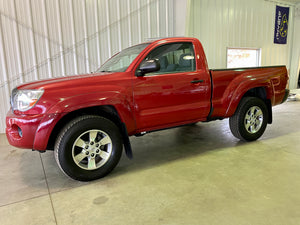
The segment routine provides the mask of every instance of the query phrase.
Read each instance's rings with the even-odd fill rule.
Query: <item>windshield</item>
[[[128,67],[137,56],[150,44],[148,43],[144,43],[146,44],[141,44],[130,47],[123,50],[111,58],[99,68],[96,72],[125,72]]]

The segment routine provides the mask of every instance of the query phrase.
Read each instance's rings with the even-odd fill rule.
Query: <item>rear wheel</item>
[[[266,105],[264,101],[258,98],[254,97],[244,97],[241,101],[234,115],[229,119],[229,123],[232,134],[236,137],[242,140],[247,141],[252,141],[256,140],[261,137],[265,130],[267,125],[268,117],[268,110]]]
[[[103,177],[113,170],[119,161],[122,153],[122,140],[120,132],[118,128],[114,123],[107,119],[99,116],[80,116],[67,124],[58,136],[55,146],[55,158],[61,170],[68,176],[74,179],[82,181],[89,181]]]

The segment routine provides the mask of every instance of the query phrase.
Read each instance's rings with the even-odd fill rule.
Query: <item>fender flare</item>
[[[229,95],[227,98],[227,108],[225,113],[225,117],[231,117],[235,112],[241,100],[246,93],[256,88],[264,88],[266,93],[266,99],[262,99],[267,103],[268,109],[272,107],[272,103],[274,102],[274,87],[271,81],[263,81],[259,82],[256,80],[245,80],[245,81],[239,84],[235,89],[229,100]],[[268,104],[266,100],[270,100],[270,104]],[[272,112],[272,110],[268,112]]]
[[[119,92],[115,91],[109,91],[105,92],[98,92],[83,94],[78,95],[69,97],[65,99],[63,99],[53,106],[47,111],[47,114],[65,113],[69,113],[78,110],[98,106],[107,106],[109,105],[114,107],[118,113],[121,121],[125,123],[129,131],[135,127],[135,122],[133,116],[133,110],[130,106],[132,104],[128,98]],[[82,99],[85,99],[83,103]]]

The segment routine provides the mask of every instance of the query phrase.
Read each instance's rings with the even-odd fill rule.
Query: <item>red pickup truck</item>
[[[289,92],[286,88],[288,77],[286,67],[282,66],[217,70],[209,70],[204,52],[201,43],[196,38],[166,38],[134,46],[126,49],[115,55],[105,63],[96,73],[38,81],[22,85],[14,89],[11,96],[11,110],[7,113],[6,124],[6,133],[10,144],[22,148],[28,148],[40,151],[54,150],[56,161],[63,172],[70,177],[77,180],[86,181],[100,178],[108,174],[118,163],[122,153],[123,146],[128,157],[132,157],[132,153],[129,136],[134,135],[142,135],[148,132],[204,121],[229,118],[230,129],[235,137],[245,141],[253,141],[257,139],[264,133],[267,123],[272,123],[272,107],[285,101]]]

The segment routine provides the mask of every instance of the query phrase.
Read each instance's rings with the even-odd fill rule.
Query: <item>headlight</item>
[[[44,90],[20,90],[14,89],[12,92],[11,101],[12,109],[14,110],[18,110],[23,112],[33,108],[40,98],[44,92]]]

